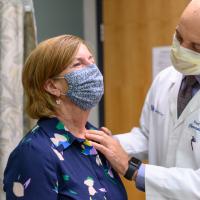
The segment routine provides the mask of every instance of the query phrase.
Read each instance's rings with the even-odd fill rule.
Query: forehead
[[[200,40],[200,3],[199,3],[200,1],[198,0],[198,3],[191,1],[194,3],[190,3],[188,7],[186,7],[186,8],[181,16],[180,20],[177,27],[178,32],[179,32],[184,39],[186,38],[188,40],[193,40],[193,42],[199,42]]]
[[[197,27],[200,27],[200,23],[199,26],[194,24],[195,23],[188,23],[188,21],[183,19],[184,20],[180,20],[180,21],[176,29],[177,29],[177,30],[185,41],[186,40],[193,42],[199,43],[200,41],[200,28]]]
[[[75,59],[76,58],[87,56],[92,54],[91,53],[87,46],[84,44],[80,44],[80,45],[75,55]]]

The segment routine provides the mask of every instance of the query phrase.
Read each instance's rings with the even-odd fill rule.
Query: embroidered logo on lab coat
[[[151,104],[151,108],[150,106],[152,112],[156,112],[155,113],[160,115],[163,116],[164,114],[159,111],[159,110],[155,108],[155,106]]]
[[[188,128],[193,130],[191,141],[191,146],[193,151],[193,146],[194,144],[192,143],[200,142],[200,122],[196,120],[192,121],[194,122],[188,124]]]

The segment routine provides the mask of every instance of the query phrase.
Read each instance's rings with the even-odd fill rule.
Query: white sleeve
[[[160,200],[167,200],[171,199],[176,200],[181,200],[185,199],[190,200],[199,200],[200,198],[200,188],[199,190],[200,182],[200,169],[196,170],[197,171],[187,168],[177,168],[179,167],[167,168],[158,166],[148,165],[148,163],[145,167],[145,183],[146,199],[151,200],[159,199]]]
[[[130,131],[132,132],[121,134],[116,135],[113,137],[117,138],[120,143],[126,152],[131,156],[137,157],[139,159],[144,160],[142,159],[147,159],[148,146],[147,142],[148,142],[146,137],[142,134],[140,129],[138,128],[134,128]]]
[[[150,94],[152,93],[152,89],[150,89],[146,97],[144,105],[142,111],[140,119],[140,127],[133,127],[131,131],[128,133],[120,134],[113,136],[116,138],[117,138],[122,146],[128,154],[142,160],[147,159],[148,155],[148,145],[149,129],[150,123],[149,125],[150,119],[150,103],[149,105]]]

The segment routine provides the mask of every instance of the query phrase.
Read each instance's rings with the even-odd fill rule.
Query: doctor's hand
[[[128,168],[129,155],[128,157],[128,155],[121,146],[119,142],[115,139],[112,137],[112,133],[107,128],[103,127],[102,129],[101,127],[101,131],[97,130],[87,130],[86,137],[87,139],[91,141],[92,145],[104,155],[110,163],[113,168],[119,173],[123,176]]]

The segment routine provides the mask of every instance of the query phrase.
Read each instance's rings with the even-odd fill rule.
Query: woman
[[[85,137],[87,130],[96,128],[87,122],[90,111],[100,100],[103,94],[103,78],[101,73],[97,67],[91,52],[83,40],[75,36],[69,35],[63,35],[46,40],[36,47],[27,59],[23,72],[22,79],[24,89],[27,99],[27,105],[26,109],[29,116],[35,119],[39,119],[36,126],[27,134],[11,154],[4,175],[4,191],[6,192],[7,200],[21,199],[26,200],[66,200],[70,199],[77,200],[126,200],[127,198],[123,185],[115,171],[113,171],[104,156],[97,152]]]

